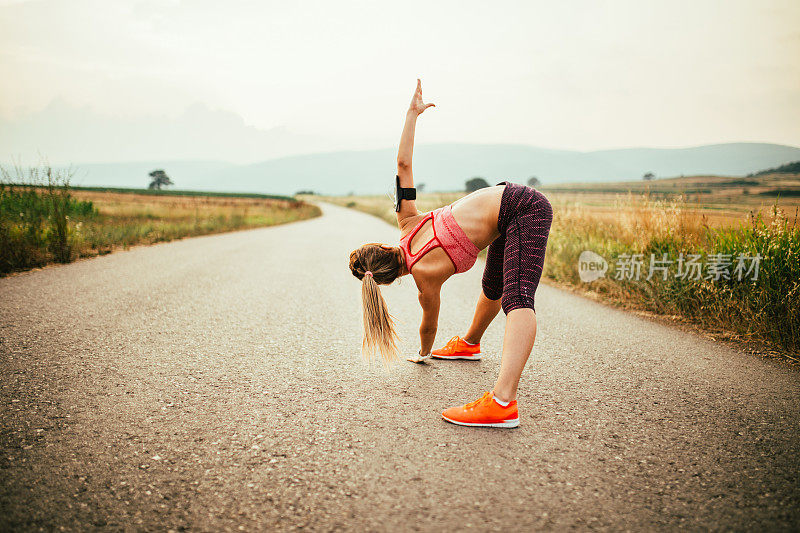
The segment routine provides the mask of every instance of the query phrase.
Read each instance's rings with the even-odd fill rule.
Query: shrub
[[[69,185],[70,173],[66,171],[55,171],[47,165],[24,170],[18,166],[13,169],[0,168],[0,254],[0,273],[39,266],[51,261],[67,262],[73,259],[73,224],[80,219],[84,220],[96,217],[97,211],[91,202],[77,201],[71,197]]]

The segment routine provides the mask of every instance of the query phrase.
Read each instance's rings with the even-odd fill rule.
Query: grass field
[[[256,193],[240,193],[208,191],[194,191],[175,189],[163,189],[159,190],[153,189],[135,188],[98,187],[82,186],[69,186],[73,192],[101,192],[127,194],[136,194],[150,196],[179,196],[200,197],[223,198],[240,198],[261,199],[294,200],[293,197],[282,195],[275,195]],[[39,186],[40,189],[45,186]]]
[[[800,247],[800,229],[797,225],[798,197],[762,194],[765,180],[742,178],[762,185],[737,183],[736,187],[751,187],[760,194],[743,194],[732,191],[731,179],[681,178],[660,183],[607,184],[542,188],[554,207],[554,220],[549,240],[544,275],[546,279],[581,290],[605,301],[658,314],[678,317],[730,336],[767,342],[781,350],[795,353],[800,351]],[[389,198],[385,196],[363,197],[326,197],[328,201],[376,215],[394,224],[396,219]],[[610,265],[605,277],[589,283],[580,280],[578,268],[579,255],[587,249],[606,259]],[[417,205],[424,212],[449,203],[466,193],[421,194]],[[686,261],[693,253],[700,256],[699,280],[693,270],[691,276],[677,277],[681,253]],[[744,266],[751,267],[754,261],[745,258],[760,256],[758,278],[736,272],[737,259],[741,256]],[[625,261],[641,253],[641,279],[634,279]],[[799,178],[782,176],[779,187],[790,188],[800,185]],[[656,270],[651,280],[646,280],[651,265],[667,265],[666,280],[662,271]],[[673,263],[657,263],[665,259]]]
[[[800,174],[770,174],[761,176],[743,177],[695,176],[645,181],[590,184],[566,184],[541,188],[545,193],[565,203],[585,205],[599,216],[605,212],[613,213],[617,208],[618,198],[628,195],[646,196],[652,200],[679,202],[684,212],[703,218],[712,228],[738,226],[753,213],[761,213],[763,217],[769,215],[776,201],[792,220],[796,220],[800,206]]]
[[[51,176],[51,187],[30,179],[36,186],[0,183],[0,275],[57,262],[62,262],[109,253],[115,249],[140,244],[149,244],[192,236],[280,224],[310,218],[322,214],[318,207],[289,197],[248,194],[243,195],[182,191],[161,191],[64,187],[64,183]]]

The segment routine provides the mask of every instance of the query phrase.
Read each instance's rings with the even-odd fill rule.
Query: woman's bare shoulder
[[[439,293],[444,282],[449,276],[439,269],[419,268],[415,265],[414,271],[412,275],[417,288],[420,293],[428,294]]]
[[[398,222],[399,229],[400,227],[401,237],[404,236],[412,230],[428,213],[420,213],[420,214],[412,216],[407,217]]]
[[[423,256],[414,266],[412,275],[419,290],[423,292],[427,292],[431,290],[438,291],[445,281],[455,273],[455,268],[452,262],[444,251],[439,247],[435,247]]]

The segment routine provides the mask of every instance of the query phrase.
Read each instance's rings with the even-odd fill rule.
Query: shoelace
[[[486,391],[483,396],[477,400],[474,401],[466,404],[465,407],[473,407],[483,402],[488,398],[486,397],[490,397],[491,393],[490,391]]]
[[[457,348],[457,344],[460,337],[456,335],[451,338],[446,345],[451,353]]]

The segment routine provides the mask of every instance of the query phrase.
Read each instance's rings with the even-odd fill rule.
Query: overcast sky
[[[418,142],[524,143],[543,147],[586,150],[639,146],[671,147],[734,141],[753,141],[800,145],[800,3],[796,0],[774,1],[508,1],[268,1],[0,0],[0,121],[19,124],[31,116],[41,116],[52,102],[82,108],[82,112],[130,120],[180,116],[194,104],[239,115],[245,125],[330,140],[330,147],[360,149],[395,145],[417,76],[422,78],[425,98],[437,104],[421,118]],[[226,154],[209,154],[215,158],[236,158]]]

